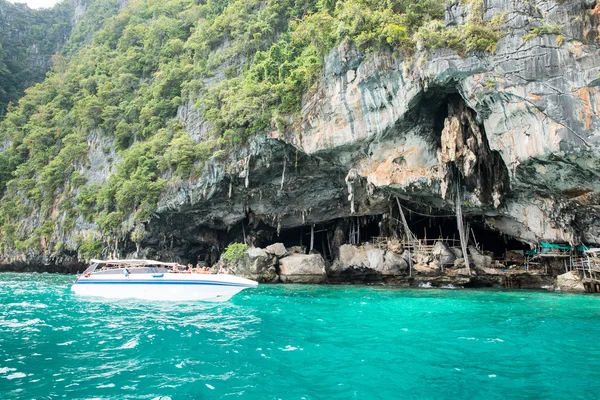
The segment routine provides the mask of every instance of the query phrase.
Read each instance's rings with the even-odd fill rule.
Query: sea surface
[[[0,399],[60,398],[79,399],[348,399],[550,399],[596,398],[600,395],[600,297],[593,295],[572,295],[530,291],[404,289],[375,286],[330,286],[262,285],[257,289],[244,291],[225,303],[170,303],[82,299],[69,292],[74,276],[42,274],[4,274],[0,274]]]

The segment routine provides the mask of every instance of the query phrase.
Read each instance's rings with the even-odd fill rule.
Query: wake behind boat
[[[237,293],[247,288],[256,288],[258,283],[251,280],[227,274],[216,274],[196,273],[192,271],[178,272],[180,265],[176,263],[167,263],[151,260],[91,260],[91,264],[75,282],[70,289],[78,295],[111,298],[133,298],[149,300],[170,300],[183,301],[196,300],[220,302],[228,300]]]

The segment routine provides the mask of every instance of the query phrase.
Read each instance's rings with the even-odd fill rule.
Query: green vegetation
[[[0,155],[0,241],[6,249],[31,250],[65,235],[69,236],[79,221],[94,222],[99,228],[96,236],[86,236],[78,241],[78,253],[88,256],[99,252],[114,238],[128,238],[137,243],[143,241],[143,229],[166,189],[178,180],[199,177],[209,160],[234,161],[234,150],[252,136],[274,129],[285,130],[286,121],[295,121],[303,95],[312,90],[329,51],[342,41],[350,41],[365,53],[389,51],[411,58],[420,39],[428,48],[451,47],[463,54],[473,50],[493,52],[500,35],[500,17],[489,24],[476,17],[464,26],[448,29],[443,24],[444,11],[443,0],[344,0],[168,0],[160,2],[132,0],[120,11],[115,0],[89,0],[88,9],[55,59],[46,79],[30,88],[17,104],[13,104],[0,124],[0,141],[6,144]],[[201,141],[188,134],[175,117],[179,105],[198,106],[211,129]],[[109,176],[89,178],[107,165],[90,164],[89,151],[101,151],[107,163],[116,163]],[[32,232],[21,225],[32,214],[43,223]],[[0,62],[0,80],[9,68]]]
[[[561,35],[561,30],[558,25],[543,25],[533,29],[527,34],[523,36],[523,41],[526,42],[530,40],[535,37],[539,37],[545,35]],[[557,40],[557,44],[561,45],[563,40],[562,35],[559,43],[558,37]]]
[[[59,51],[69,36],[71,29],[70,19],[73,13],[73,6],[68,2],[62,3],[51,9],[31,10],[24,4],[12,4],[4,0],[0,0],[0,32],[3,32],[0,36],[0,119],[4,116],[7,105],[11,102],[15,102],[22,96],[25,89],[35,83],[42,81],[50,65],[50,56]]]
[[[242,243],[230,243],[226,248],[223,254],[223,258],[227,261],[233,261],[242,259],[246,257],[246,253],[248,246]]]
[[[495,53],[497,44],[504,33],[501,28],[506,14],[497,14],[489,21],[483,21],[483,4],[481,0],[470,0],[464,2],[470,7],[470,11],[467,23],[464,25],[451,28],[446,28],[445,24],[441,21],[434,20],[421,26],[417,34],[417,39],[428,49],[449,48],[454,50],[460,55],[464,57],[469,53],[473,51]]]

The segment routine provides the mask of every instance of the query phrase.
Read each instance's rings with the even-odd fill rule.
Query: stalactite
[[[312,251],[314,247],[314,229],[315,225],[313,224],[311,224],[311,235],[310,246],[310,250],[308,251]]]
[[[345,181],[347,185],[348,195],[348,200],[350,201],[351,211],[350,209],[351,214],[355,214],[355,205],[354,182],[356,178],[357,180],[358,175],[357,171],[353,168],[351,169],[350,169],[346,177],[345,176]]]
[[[282,172],[281,183],[280,190],[283,190],[283,188],[285,180],[285,173],[286,169],[287,157],[285,157],[284,160],[283,168]]]
[[[228,198],[231,199],[232,195],[232,182],[230,179],[229,185]]]
[[[281,218],[279,214],[277,217],[277,236],[279,237],[281,229]]]
[[[251,155],[248,155],[248,157],[246,162],[246,166],[245,183],[245,187],[248,188],[249,186],[249,181],[250,167],[250,163]]]

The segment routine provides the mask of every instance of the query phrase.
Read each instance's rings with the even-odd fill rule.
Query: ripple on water
[[[0,299],[7,305],[0,308],[0,387],[16,397],[35,398],[63,395],[68,398],[226,398],[237,395],[249,399],[278,398],[474,398],[501,399],[506,392],[522,398],[572,398],[574,393],[593,393],[600,388],[600,372],[594,360],[600,359],[600,345],[589,339],[589,332],[600,332],[600,298],[596,296],[560,296],[549,293],[452,290],[411,290],[380,287],[268,285],[237,295],[232,301],[220,304],[113,301],[75,297],[69,293],[72,276],[0,274]],[[578,380],[570,379],[577,370]]]

